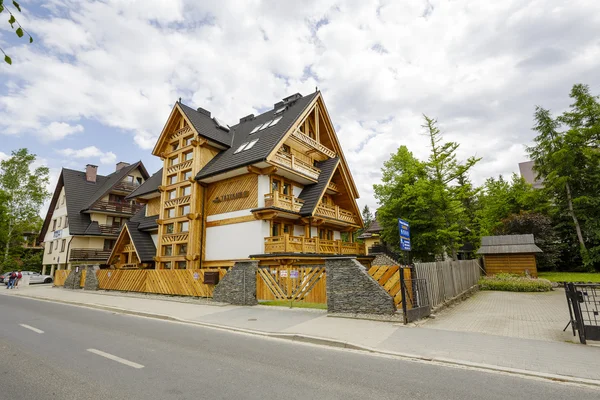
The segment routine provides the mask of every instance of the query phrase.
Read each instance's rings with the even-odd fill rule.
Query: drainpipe
[[[65,262],[65,268],[69,267],[68,266],[68,263],[70,254],[69,253],[71,241],[73,240],[74,236],[71,236],[71,237],[68,244],[66,253]]]

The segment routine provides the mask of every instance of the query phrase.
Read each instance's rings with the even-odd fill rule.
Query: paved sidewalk
[[[35,298],[83,305],[159,317],[166,317],[193,323],[293,339],[316,342],[327,341],[332,345],[400,355],[464,365],[475,364],[479,367],[493,369],[517,369],[528,375],[541,376],[548,374],[591,380],[600,387],[600,347],[568,343],[505,337],[471,332],[462,332],[406,326],[396,323],[329,317],[323,310],[291,309],[265,306],[245,307],[215,304],[198,304],[124,296],[102,294],[98,292],[73,291],[65,289],[37,286],[11,291],[0,289],[0,294]]]

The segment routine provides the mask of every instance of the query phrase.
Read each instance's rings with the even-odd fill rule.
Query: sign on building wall
[[[410,231],[410,227],[408,222],[404,220],[398,218],[398,225],[400,240],[400,249],[404,251],[411,251]]]
[[[62,238],[62,230],[56,230],[58,231],[54,231],[53,236],[54,239]]]

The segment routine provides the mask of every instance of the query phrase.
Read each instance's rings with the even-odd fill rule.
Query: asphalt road
[[[9,296],[0,296],[0,400],[43,399],[266,399],[486,399],[599,399],[600,391],[577,386],[377,356],[363,353],[288,342],[176,323]]]

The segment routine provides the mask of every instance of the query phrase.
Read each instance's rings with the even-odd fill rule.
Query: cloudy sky
[[[600,95],[600,2],[596,0],[514,0],[288,1],[107,0],[103,1],[23,0],[20,22],[35,38],[33,45],[18,39],[5,22],[0,22],[0,46],[13,57],[13,66],[0,63],[0,158],[17,148],[28,147],[51,169],[54,182],[61,167],[81,169],[88,163],[97,163],[102,174],[113,172],[115,162],[143,160],[152,173],[160,167],[160,160],[149,154],[177,97],[193,107],[201,106],[233,125],[243,115],[264,111],[282,98],[296,92],[307,94],[319,87],[325,99],[361,195],[360,204],[376,205],[371,186],[379,180],[382,163],[403,143],[419,157],[426,157],[428,150],[421,126],[423,113],[438,119],[446,139],[461,143],[460,158],[476,155],[484,158],[476,167],[472,179],[479,184],[488,176],[517,172],[518,163],[527,159],[524,147],[534,136],[531,130],[534,105],[539,104],[558,112],[569,105],[568,93],[573,83],[586,83]]]

